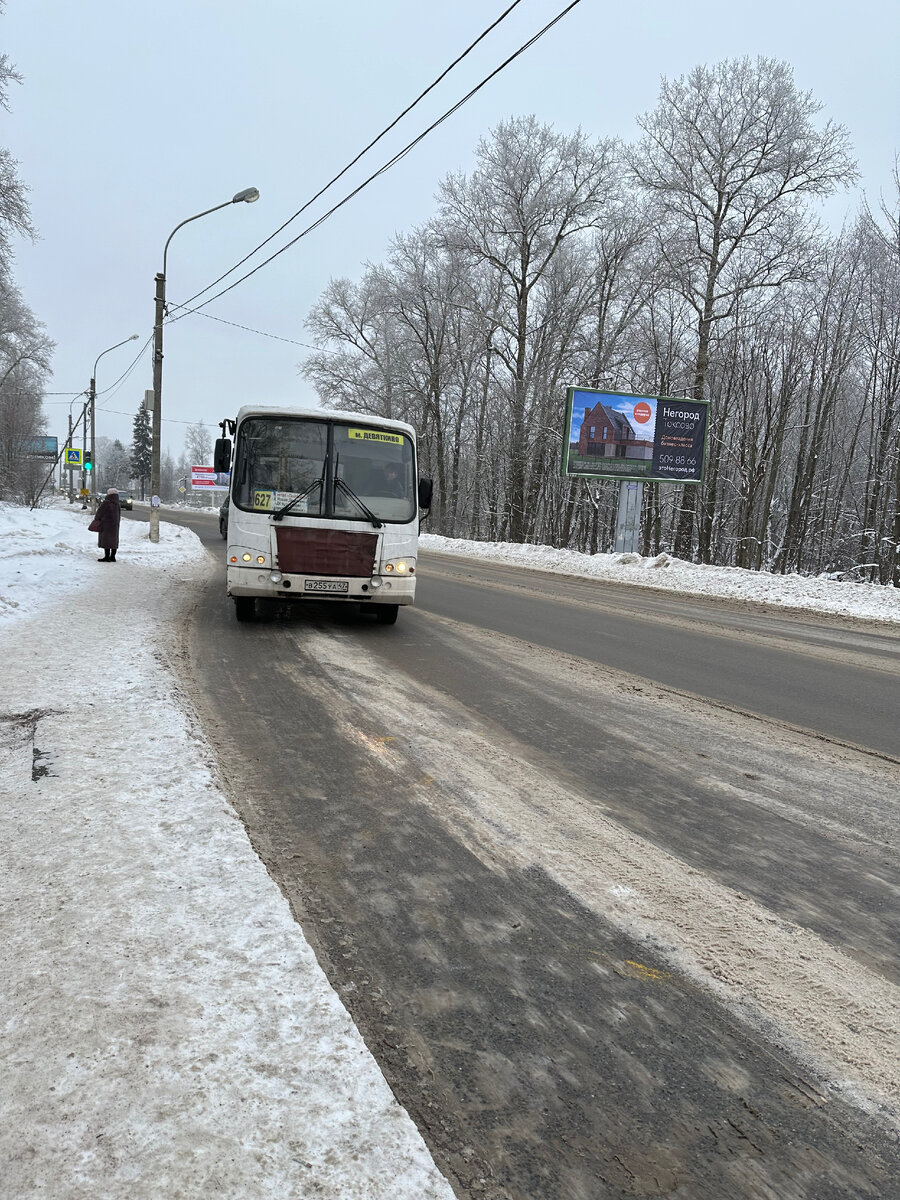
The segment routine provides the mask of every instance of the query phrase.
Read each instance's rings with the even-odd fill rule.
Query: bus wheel
[[[252,621],[255,616],[255,601],[253,597],[235,597],[234,600],[235,613],[236,619],[240,622]]]
[[[399,605],[377,605],[374,609],[378,623],[388,625],[393,625],[397,621],[399,610]]]

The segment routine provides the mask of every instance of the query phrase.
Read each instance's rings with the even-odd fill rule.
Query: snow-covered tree
[[[152,443],[151,413],[142,404],[137,411],[133,423],[133,437],[131,451],[131,476],[138,482],[141,500],[145,499],[146,485],[150,477],[151,469]]]

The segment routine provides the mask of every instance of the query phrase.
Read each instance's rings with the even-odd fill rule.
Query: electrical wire
[[[185,307],[225,278],[271,241],[319,198],[391,130],[461,62],[522,0],[515,1],[409,105],[348,164],[294,214],[267,238],[221,276],[188,300],[172,307],[186,310],[177,316],[167,317],[166,324],[173,323],[189,315],[200,315],[243,330],[311,349],[317,349],[304,343],[232,322],[202,311],[206,306],[241,284],[317,228],[369,185],[399,162],[426,137],[452,116],[493,79],[529,49],[577,6],[582,0],[573,0],[539,31],[529,39],[440,117],[340,201],[294,238],[246,274],[194,309]],[[112,394],[130,375],[153,340],[152,333],[129,366],[116,381],[96,396]],[[124,416],[133,415],[101,406],[101,411]],[[161,418],[168,423],[192,424],[178,419]],[[79,395],[84,393],[52,392],[44,395]]]
[[[163,424],[176,424],[193,425],[200,424],[211,428],[215,428],[219,426],[219,422],[191,421],[181,419],[169,418],[162,415],[161,420]],[[109,409],[103,409],[104,412],[111,415],[119,415],[125,417],[134,417],[136,413]]]
[[[193,309],[186,309],[178,315],[170,318],[170,322],[175,322],[203,308],[247,280],[323,223],[376,179],[386,172],[404,157],[427,136],[453,115],[489,82],[532,46],[582,1],[573,0],[561,12],[426,129],[345,197],[294,238],[247,273]],[[192,302],[187,300],[180,307]]]
[[[108,395],[111,400],[112,396],[108,394],[113,393],[126,381],[148,349],[153,340],[152,332],[133,360],[120,377],[107,387],[101,391],[96,393],[96,397]],[[104,406],[98,405],[99,411],[110,411]]]
[[[514,1],[413,101],[337,174],[277,229],[263,241],[214,281],[185,301],[172,307],[176,309],[186,307],[205,293],[216,286],[251,258],[261,249],[270,242],[337,182],[355,165],[433,90],[440,84],[447,75],[517,7],[521,0]]]
[[[318,348],[310,344],[265,331],[252,328],[196,309],[191,311],[205,318],[249,332],[266,337],[313,350],[318,350]]]
[[[130,364],[119,378],[102,391],[95,393],[95,399],[110,392],[125,380],[131,373],[153,340],[153,333],[149,337]],[[66,396],[74,399],[79,396],[88,396],[86,388],[74,392],[70,391],[60,392],[43,392],[41,396]],[[67,401],[52,401],[53,404],[64,403]]]

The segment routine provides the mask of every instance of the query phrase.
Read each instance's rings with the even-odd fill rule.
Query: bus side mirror
[[[430,478],[420,478],[418,484],[418,501],[419,507],[425,510],[429,510],[431,506],[433,491],[433,480]]]
[[[215,444],[214,459],[214,471],[218,474],[227,474],[231,469],[232,444],[230,439],[221,438],[216,440]]]

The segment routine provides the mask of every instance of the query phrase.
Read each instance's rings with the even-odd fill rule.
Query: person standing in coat
[[[119,494],[117,488],[109,488],[106,496],[99,506],[94,520],[99,524],[98,541],[98,546],[104,550],[104,557],[97,560],[101,562],[115,562],[119,539],[120,512]]]

